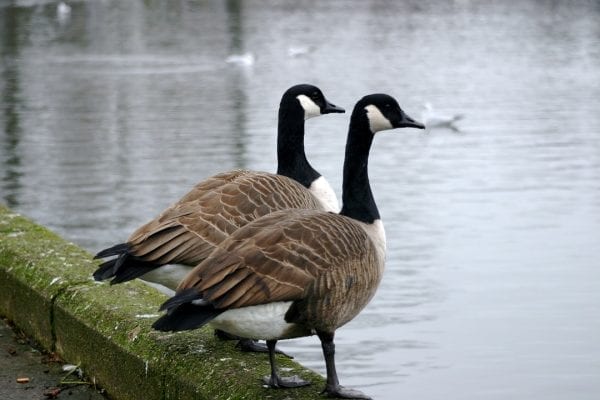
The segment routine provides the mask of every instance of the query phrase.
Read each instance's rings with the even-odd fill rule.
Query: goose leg
[[[254,352],[265,353],[269,351],[267,346],[258,342],[258,341],[251,339],[247,339],[234,335],[232,335],[224,331],[217,329],[216,328],[214,332],[216,337],[222,340],[238,340],[238,343],[235,345],[243,352]],[[275,351],[277,354],[281,354],[291,359],[295,358],[294,357],[276,348]]]
[[[310,382],[304,380],[297,376],[286,377],[282,377],[278,374],[276,365],[275,356],[275,350],[276,340],[267,340],[266,342],[269,353],[269,357],[271,368],[271,375],[263,378],[263,382],[272,388],[291,388],[305,386],[310,385]]]
[[[249,339],[245,339],[241,338],[236,345],[242,352],[254,352],[265,353],[269,351],[267,346],[255,340]],[[278,351],[276,348],[275,352],[277,353]]]
[[[321,341],[324,356],[326,365],[327,379],[326,386],[322,393],[324,393],[329,397],[351,399],[363,399],[370,400],[370,397],[359,391],[345,388],[339,384],[335,364],[334,356],[335,354],[334,333],[330,333],[321,331],[317,331],[317,335]]]
[[[241,338],[236,345],[236,347],[239,347],[242,352],[269,352],[268,346],[257,341],[252,339],[247,339]],[[288,358],[293,359],[294,357],[275,347],[274,353],[283,355]]]

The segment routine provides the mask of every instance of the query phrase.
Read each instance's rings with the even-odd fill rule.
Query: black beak
[[[425,129],[425,125],[415,120],[402,111],[400,120],[396,126],[394,127],[411,127],[419,129]]]
[[[321,114],[336,113],[345,113],[345,109],[344,109],[333,104],[325,100],[325,105],[321,112],[323,113]]]

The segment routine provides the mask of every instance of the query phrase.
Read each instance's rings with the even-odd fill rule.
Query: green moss
[[[67,361],[80,365],[87,375],[106,388],[113,399],[311,399],[316,397],[325,384],[322,377],[283,357],[278,357],[279,366],[285,369],[287,374],[297,374],[313,383],[311,387],[288,390],[265,389],[259,379],[269,374],[268,355],[242,353],[234,347],[235,343],[215,339],[211,329],[207,328],[191,332],[168,334],[152,330],[151,325],[158,315],[158,307],[167,297],[142,282],[131,282],[115,286],[94,282],[90,275],[98,266],[88,253],[44,228],[0,206],[0,314],[7,316],[48,349],[54,349]]]
[[[0,208],[0,311],[47,348],[53,348],[52,304],[57,295],[70,286],[90,279],[82,265],[92,266],[89,255],[76,246],[63,240],[55,234],[4,208]]]

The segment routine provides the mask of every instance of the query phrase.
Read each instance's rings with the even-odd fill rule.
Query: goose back
[[[298,210],[277,211],[244,226],[218,245],[214,252],[188,275],[177,288],[178,293],[191,289],[197,291],[206,302],[221,310],[236,309],[270,303],[289,302],[285,315],[285,321],[291,326],[285,337],[295,337],[293,326],[299,324],[305,329],[332,331],[348,322],[362,310],[373,296],[383,273],[384,257],[364,223],[336,214],[313,210]],[[218,328],[220,320],[228,319],[225,313],[215,319],[213,323]]]
[[[157,218],[139,228],[127,239],[130,246],[129,252],[136,257],[159,264],[179,263],[193,265],[207,257],[214,247],[239,228],[256,219],[277,210],[300,208],[323,209],[321,202],[301,185],[292,179],[279,175],[263,172],[255,172],[242,170],[217,175],[199,184],[179,201],[168,208]]]

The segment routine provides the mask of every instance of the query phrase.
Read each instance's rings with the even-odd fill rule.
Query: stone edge
[[[169,334],[153,331],[151,325],[158,315],[157,308],[167,298],[157,290],[140,282],[132,282],[115,286],[94,282],[91,276],[97,265],[89,253],[46,229],[0,205],[0,315],[5,316],[40,343],[46,350],[56,352],[66,361],[80,366],[88,378],[105,388],[110,398],[117,400],[126,399],[172,400],[179,399],[316,399],[325,382],[321,376],[284,357],[278,357],[279,366],[289,374],[296,374],[312,382],[311,387],[282,390],[266,389],[260,382],[260,378],[270,372],[267,354],[245,354],[234,348],[234,343],[217,340],[208,328],[191,332]]]

